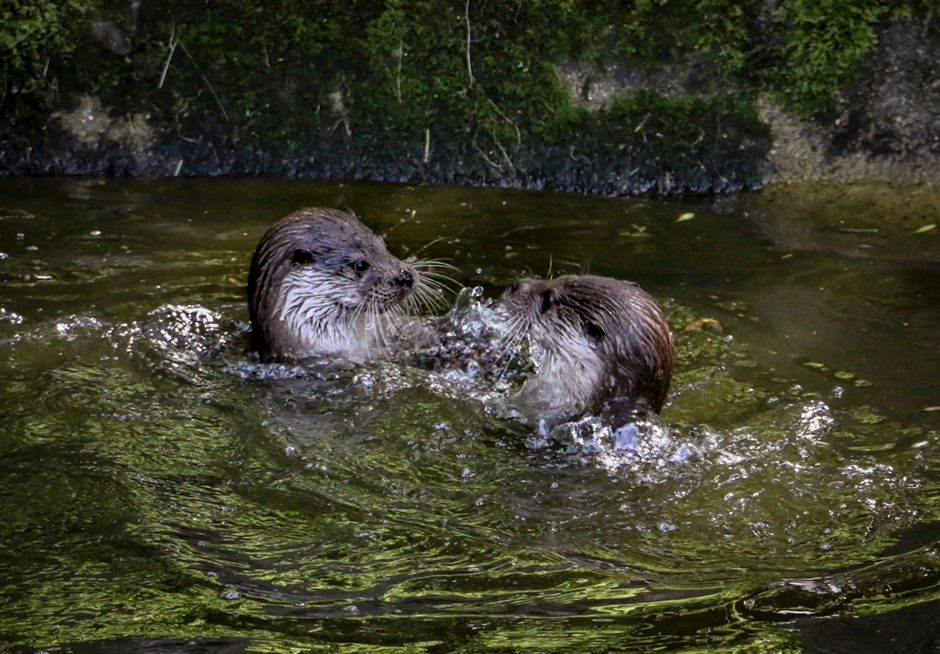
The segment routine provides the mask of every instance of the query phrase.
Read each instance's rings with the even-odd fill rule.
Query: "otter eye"
[[[507,288],[506,292],[509,294],[513,294],[516,293],[519,289],[519,284],[518,282],[514,282]]]
[[[371,267],[369,262],[365,260],[356,260],[352,265],[355,271],[362,273],[366,271]]]
[[[297,249],[292,254],[291,259],[291,263],[297,265],[303,265],[311,263],[313,260],[313,254],[309,251],[301,249]]]
[[[540,312],[543,313],[547,312],[551,307],[553,303],[552,294],[550,290],[545,290],[541,295],[541,303]]]
[[[605,336],[605,332],[601,327],[594,323],[588,323],[585,325],[585,329],[586,335],[590,338],[595,341],[599,341]]]

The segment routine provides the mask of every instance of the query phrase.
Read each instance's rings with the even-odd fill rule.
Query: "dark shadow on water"
[[[934,600],[875,615],[856,617],[838,617],[821,620],[799,620],[793,627],[799,635],[806,654],[924,654],[940,652],[940,600]]]

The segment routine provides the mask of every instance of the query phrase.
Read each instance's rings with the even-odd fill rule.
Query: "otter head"
[[[533,344],[533,357],[537,366],[536,375],[523,386],[523,396],[531,398],[537,407],[570,417],[582,413],[599,414],[612,400],[624,400],[660,412],[668,393],[674,362],[674,349],[670,330],[658,305],[634,283],[603,277],[584,275],[568,275],[549,280],[523,279],[511,285],[504,294],[503,301],[518,330],[529,336]]]
[[[248,282],[248,298],[252,329],[251,348],[265,360],[292,361],[313,356],[367,358],[375,337],[382,332],[382,314],[395,307],[410,294],[419,277],[415,270],[389,253],[383,241],[360,222],[353,213],[331,209],[307,208],[291,214],[268,229],[257,246],[251,263]]]

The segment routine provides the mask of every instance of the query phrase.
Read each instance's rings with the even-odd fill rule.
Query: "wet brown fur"
[[[251,262],[248,281],[248,301],[252,328],[251,347],[264,360],[292,361],[313,356],[368,356],[370,335],[367,323],[405,299],[419,280],[415,270],[389,253],[383,241],[362,224],[352,212],[321,208],[304,208],[286,217],[268,229],[259,242]]]
[[[671,332],[658,304],[635,283],[591,275],[568,275],[549,280],[523,279],[510,286],[504,294],[504,302],[511,316],[518,321],[518,328],[529,335],[536,344],[536,359],[540,367],[530,389],[572,413],[600,414],[612,401],[628,401],[631,405],[660,412],[669,392],[675,356]]]

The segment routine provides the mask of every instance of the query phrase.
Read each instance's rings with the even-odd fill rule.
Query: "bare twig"
[[[397,223],[392,226],[384,231],[381,235],[383,239],[387,238],[388,234],[399,227],[412,221],[416,218],[417,211],[411,208],[409,217],[400,219]],[[348,211],[352,212],[351,210]]]
[[[427,164],[429,160],[430,138],[430,129],[426,127],[425,134],[425,143],[423,163]]]
[[[208,89],[215,100],[223,115],[226,121],[230,120],[227,113],[219,98],[207,77],[201,70],[181,39],[176,39],[179,45],[190,60],[205,83]]]
[[[432,240],[421,247],[412,253],[412,256],[417,256],[434,244],[444,241],[455,242],[454,239],[458,239],[462,238],[470,225],[465,224],[456,234],[451,234],[447,236],[442,236]],[[445,263],[450,259],[444,259],[442,260],[438,259],[435,263]]]
[[[403,39],[399,38],[399,45],[396,54],[398,60],[396,78],[396,97],[399,103],[402,103],[401,82],[402,63],[404,54],[403,45]]]
[[[465,14],[464,19],[466,30],[466,63],[469,77],[468,88],[473,86],[474,79],[472,70],[470,50],[471,36],[471,25],[469,17],[469,12],[470,0],[466,0],[465,7]]]
[[[513,234],[524,231],[532,230],[537,228],[541,228],[541,225],[527,225],[512,229],[500,235],[500,238],[504,239]]]
[[[158,84],[158,88],[162,88],[173,56],[178,42],[175,38],[175,25],[170,37],[169,48],[169,53],[166,61]]]
[[[499,171],[501,173],[505,172],[504,171],[503,167],[498,164],[494,161],[490,159],[487,155],[480,147],[475,145],[474,147],[480,155],[486,162],[492,168]]]
[[[488,98],[487,100],[493,107],[502,118],[513,127],[516,133],[517,139],[517,144],[521,146],[521,133],[518,127],[515,122],[510,119],[499,107],[494,101]]]
[[[512,161],[507,152],[498,139],[496,139],[494,134],[494,138],[496,145],[499,149],[511,172],[515,175],[515,167]]]
[[[425,250],[429,247],[439,242],[445,241],[448,237],[442,236],[437,238],[430,241],[414,252],[411,256],[416,256]]]

